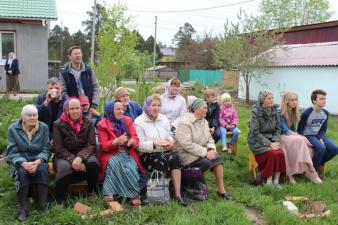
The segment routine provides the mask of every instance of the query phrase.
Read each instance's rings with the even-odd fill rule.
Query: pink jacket
[[[236,125],[237,127],[238,122],[238,118],[236,109],[233,105],[229,107],[224,106],[226,105],[220,104],[220,117],[219,121],[221,126],[225,128],[226,128],[227,125]]]

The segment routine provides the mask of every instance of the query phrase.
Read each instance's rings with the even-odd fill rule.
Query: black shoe
[[[226,200],[231,200],[232,199],[226,192],[222,193],[217,192],[218,196],[223,199]]]
[[[185,202],[181,196],[177,197],[176,196],[174,200],[179,204],[184,207],[187,207],[187,203]]]
[[[18,221],[22,222],[27,220],[27,211],[25,210],[20,210],[17,215],[16,218]]]

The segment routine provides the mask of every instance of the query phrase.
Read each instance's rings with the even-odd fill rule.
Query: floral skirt
[[[154,170],[156,170],[167,175],[170,175],[170,171],[176,169],[181,169],[181,165],[180,161],[178,157],[175,153],[170,151],[169,151],[164,152],[146,153],[145,153],[140,156],[140,159],[142,166],[150,172]]]

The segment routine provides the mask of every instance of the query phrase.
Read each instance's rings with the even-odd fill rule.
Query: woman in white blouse
[[[154,170],[160,171],[163,176],[171,174],[171,176],[175,192],[175,198],[181,205],[185,206],[186,204],[182,198],[180,193],[181,185],[181,164],[177,155],[173,152],[174,142],[171,133],[169,120],[162,114],[160,114],[161,103],[161,99],[159,95],[152,96],[148,96],[144,104],[143,113],[135,119],[134,123],[139,140],[140,140],[139,145],[140,159],[142,166],[150,172]]]

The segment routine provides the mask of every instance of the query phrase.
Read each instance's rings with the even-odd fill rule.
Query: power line
[[[180,10],[137,10],[129,9],[128,11],[140,12],[145,13],[179,13],[186,12],[201,11],[213,9],[222,8],[237,5],[245,3],[247,3],[255,1],[256,0],[246,0],[248,1],[244,1],[236,3],[222,5],[210,7],[194,9]]]

